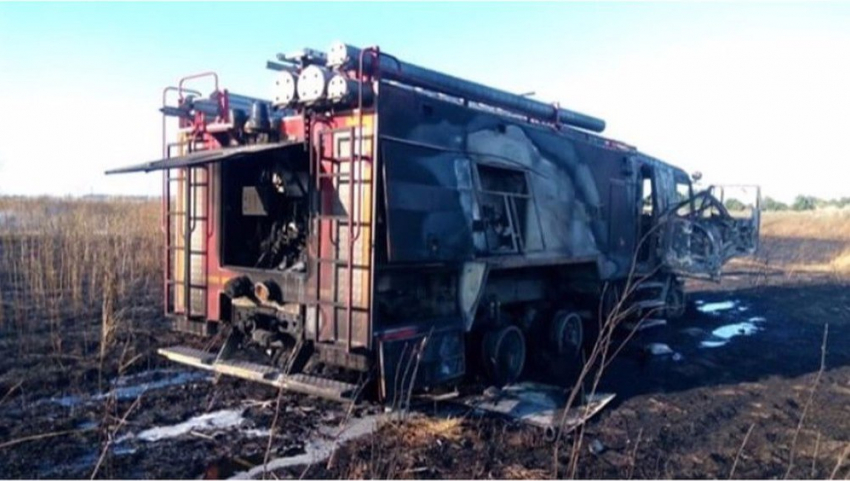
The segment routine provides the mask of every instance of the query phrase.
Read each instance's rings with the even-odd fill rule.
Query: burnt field
[[[769,213],[762,220],[762,247],[757,257],[729,264],[723,284],[688,283],[689,308],[683,320],[639,331],[606,370],[598,390],[617,394],[616,399],[580,431],[555,442],[546,441],[538,429],[448,404],[423,404],[401,415],[389,416],[374,406],[349,407],[228,378],[219,378],[163,361],[155,349],[176,344],[212,346],[222,339],[204,340],[172,333],[162,314],[161,242],[158,203],[120,200],[106,202],[39,199],[0,199],[0,426],[0,476],[7,478],[182,478],[261,477],[536,478],[561,477],[602,478],[850,478],[850,213]]]

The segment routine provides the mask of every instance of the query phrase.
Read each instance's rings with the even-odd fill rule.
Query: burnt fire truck
[[[742,215],[725,208],[722,188],[695,189],[686,171],[642,153],[628,144],[598,136],[606,124],[600,119],[410,64],[380,50],[335,43],[327,53],[305,48],[267,63],[275,74],[273,100],[238,95],[221,88],[214,72],[187,77],[163,91],[163,159],[108,173],[163,171],[164,306],[176,329],[206,336],[228,333],[222,348],[213,353],[181,346],[160,350],[170,360],[328,398],[351,399],[364,387],[380,400],[388,400],[407,385],[425,390],[452,385],[472,376],[500,386],[518,380],[539,355],[551,363],[581,363],[581,352],[630,276],[639,276],[642,282],[627,301],[638,312],[653,311],[671,319],[685,312],[684,277],[718,278],[725,261],[757,250],[759,227],[758,193]],[[190,87],[205,79],[215,86],[206,96]],[[177,137],[169,142],[167,121],[176,117]],[[251,350],[263,353],[263,361],[239,354]]]

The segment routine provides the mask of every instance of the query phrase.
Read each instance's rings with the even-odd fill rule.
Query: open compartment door
[[[294,145],[304,145],[300,142],[282,142],[267,144],[254,144],[216,149],[195,151],[187,154],[175,157],[168,157],[161,159],[109,170],[105,172],[107,175],[142,172],[146,173],[156,171],[189,167],[196,167],[208,164],[246,157],[263,152],[269,152],[287,149]]]

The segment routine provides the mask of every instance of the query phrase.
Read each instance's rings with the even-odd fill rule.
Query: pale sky
[[[105,169],[159,158],[161,145],[159,112],[161,88],[192,72],[217,70],[224,86],[235,92],[269,98],[274,74],[263,67],[276,53],[308,46],[325,50],[336,39],[363,46],[375,44],[404,60],[515,92],[536,91],[536,98],[606,119],[608,127],[604,135],[635,145],[642,151],[691,171],[700,170],[707,182],[762,184],[764,194],[788,201],[799,193],[827,197],[850,196],[850,155],[844,146],[850,126],[850,3],[816,3],[490,4],[4,4],[0,4],[0,194],[85,194],[90,193],[159,195],[160,175],[103,176]]]

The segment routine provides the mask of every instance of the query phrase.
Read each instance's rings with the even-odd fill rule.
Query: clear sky
[[[0,194],[159,194],[160,175],[103,176],[107,168],[159,158],[161,89],[187,73],[216,69],[225,87],[235,92],[268,98],[274,74],[263,66],[276,53],[308,46],[325,50],[334,39],[362,46],[375,45],[408,61],[516,92],[536,91],[538,98],[606,119],[606,135],[634,144],[641,150],[691,171],[700,170],[710,183],[761,183],[765,194],[786,200],[801,192],[825,197],[850,196],[850,4],[832,3],[733,3],[387,4],[192,3],[172,4],[4,4],[0,4]]]

